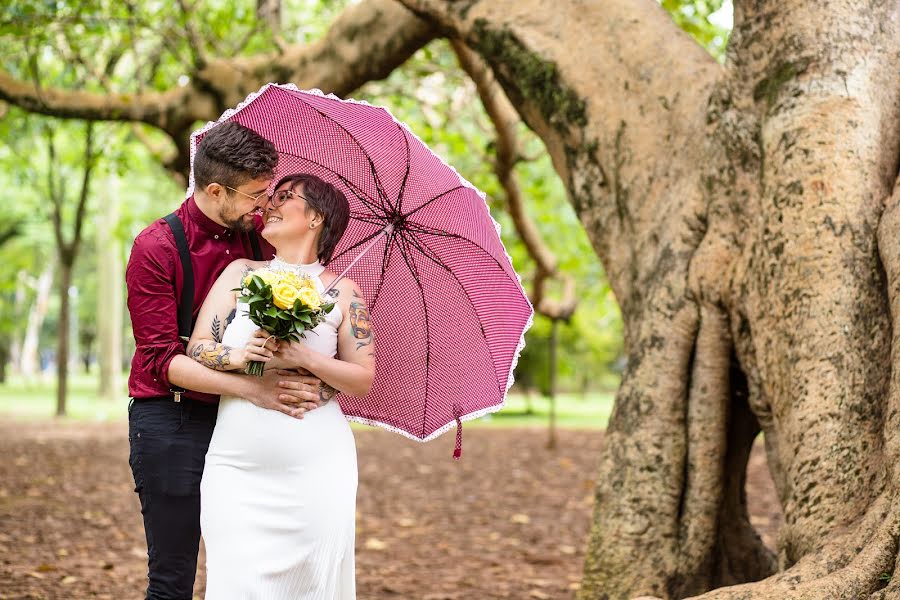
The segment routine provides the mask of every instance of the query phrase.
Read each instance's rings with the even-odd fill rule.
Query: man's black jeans
[[[146,600],[191,600],[197,565],[200,535],[200,485],[205,457],[216,420],[217,406],[184,398],[178,404],[170,398],[132,400],[129,406],[129,431],[130,453],[129,460],[141,506],[148,549],[149,577]]]

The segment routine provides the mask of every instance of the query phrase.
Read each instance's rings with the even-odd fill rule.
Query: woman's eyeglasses
[[[274,209],[279,209],[289,198],[294,197],[300,198],[307,202],[309,201],[305,197],[290,190],[282,190],[274,193],[269,199],[269,201]],[[265,207],[264,203],[263,207]]]

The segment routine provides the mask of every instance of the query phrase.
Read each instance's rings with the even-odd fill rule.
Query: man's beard
[[[227,228],[237,231],[246,233],[255,230],[255,220],[252,214],[239,215],[236,219],[225,214],[225,211],[220,211],[220,218]]]

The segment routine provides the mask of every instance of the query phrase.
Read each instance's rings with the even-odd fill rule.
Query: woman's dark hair
[[[233,121],[229,121],[215,126],[205,134],[198,147],[193,164],[196,189],[203,189],[212,182],[235,188],[251,180],[265,176],[272,177],[278,161],[278,156],[275,146],[268,140],[249,128]]]
[[[317,257],[322,264],[326,264],[331,260],[334,249],[345,231],[349,221],[349,204],[344,194],[334,186],[311,174],[299,173],[283,177],[277,184],[274,189],[278,189],[284,184],[289,182],[291,191],[299,185],[303,185],[303,195],[306,199],[308,208],[320,214],[323,218],[323,230],[318,242]]]

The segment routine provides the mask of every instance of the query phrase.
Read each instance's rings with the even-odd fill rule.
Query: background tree
[[[66,411],[66,399],[70,350],[70,321],[72,314],[70,307],[73,269],[82,246],[82,236],[92,175],[97,158],[97,152],[94,145],[94,124],[89,120],[85,126],[84,148],[79,171],[81,176],[79,181],[63,169],[57,151],[57,143],[52,125],[44,124],[47,146],[46,166],[46,194],[51,206],[51,216],[60,270],[59,290],[60,304],[57,334],[57,416],[64,416]],[[64,209],[74,203],[67,198],[70,187],[76,190],[75,208],[71,226],[71,233],[66,232],[67,226],[64,221]]]

